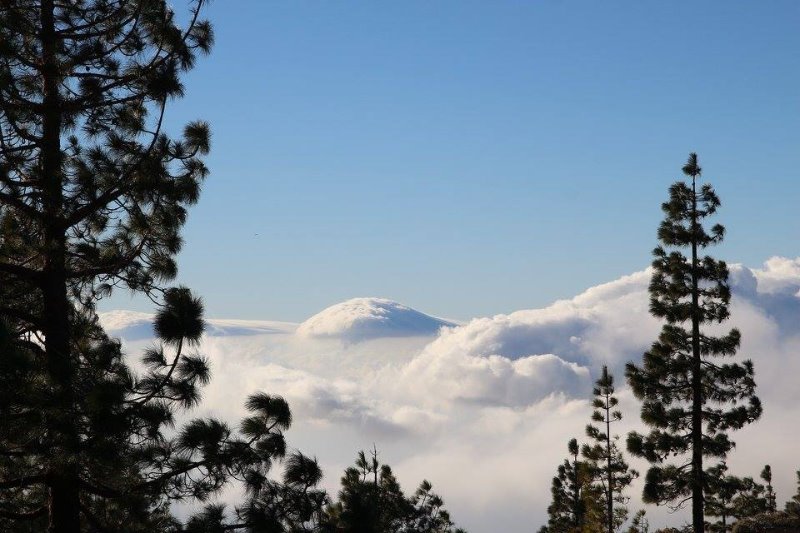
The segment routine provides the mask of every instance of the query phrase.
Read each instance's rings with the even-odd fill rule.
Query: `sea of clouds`
[[[558,301],[545,308],[520,311],[458,323],[434,317],[384,298],[358,298],[332,306],[300,324],[270,321],[209,320],[207,331],[197,351],[209,359],[213,374],[196,415],[215,415],[235,422],[242,416],[245,397],[257,390],[282,395],[291,403],[295,422],[287,436],[291,446],[320,459],[326,475],[324,485],[335,493],[342,470],[352,462],[358,450],[376,446],[383,461],[390,463],[408,492],[425,477],[442,494],[457,523],[472,532],[529,532],[545,522],[551,478],[566,453],[566,443],[572,436],[582,438],[591,413],[589,402],[592,384],[605,364],[616,377],[624,420],[615,427],[623,442],[626,431],[640,428],[637,401],[624,384],[623,371],[626,361],[638,361],[660,331],[660,323],[648,314],[649,269],[591,288],[569,300]],[[794,492],[795,472],[800,466],[796,453],[800,415],[800,259],[772,257],[759,268],[731,265],[732,315],[725,328],[738,327],[744,335],[739,357],[753,359],[765,413],[760,421],[733,435],[738,445],[728,461],[733,474],[757,476],[764,464],[771,463],[780,503]],[[115,310],[100,317],[111,334],[121,337],[133,358],[152,340],[151,315]],[[682,524],[688,517],[685,512],[647,506],[651,524]],[[642,507],[638,482],[629,490],[631,511]],[[644,473],[648,465],[633,461],[633,465]]]

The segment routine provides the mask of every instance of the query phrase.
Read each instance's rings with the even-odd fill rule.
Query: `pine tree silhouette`
[[[181,78],[213,44],[212,26],[200,17],[205,0],[193,1],[188,21],[180,26],[166,0],[43,0],[39,2],[7,0],[0,9],[0,327],[2,386],[0,397],[0,529],[74,533],[80,531],[168,531],[177,527],[167,508],[174,499],[204,499],[219,490],[230,478],[264,468],[284,455],[282,430],[288,427],[286,403],[263,396],[251,397],[249,422],[243,436],[217,420],[194,420],[172,429],[177,414],[196,405],[209,374],[206,360],[195,351],[203,331],[203,303],[186,288],[168,285],[176,276],[175,256],[181,248],[180,230],[208,172],[201,159],[209,150],[209,127],[203,122],[187,123],[180,138],[169,137],[162,127],[168,102],[184,94]],[[148,296],[159,308],[154,325],[160,342],[145,353],[143,374],[137,375],[129,369],[119,341],[109,338],[98,324],[95,304],[119,288]]]
[[[662,244],[654,250],[653,273],[649,289],[651,314],[666,321],[658,339],[646,353],[641,367],[630,362],[626,368],[626,376],[636,396],[643,401],[641,416],[643,422],[653,428],[648,435],[630,433],[627,444],[630,452],[653,463],[647,473],[643,497],[645,502],[681,505],[690,499],[692,504],[692,527],[696,533],[702,533],[704,526],[704,497],[707,487],[704,471],[704,458],[722,458],[734,447],[726,432],[738,429],[758,418],[763,410],[756,395],[752,361],[724,363],[718,359],[735,355],[740,343],[740,333],[736,328],[721,336],[711,336],[702,326],[724,322],[729,316],[730,291],[726,264],[709,256],[699,257],[700,251],[723,240],[724,229],[719,223],[706,232],[702,222],[716,212],[720,202],[710,183],[697,187],[702,172],[695,154],[691,154],[683,170],[691,185],[678,181],[669,188],[670,199],[661,206],[666,216],[658,229],[658,237]],[[665,462],[672,457],[687,457],[676,465]],[[683,255],[682,250],[689,250],[689,257]]]
[[[616,443],[617,438],[611,434],[611,426],[622,419],[622,413],[617,409],[618,401],[614,394],[615,390],[613,377],[609,372],[607,366],[602,366],[602,372],[593,389],[593,406],[592,421],[602,424],[600,428],[589,423],[586,428],[586,435],[594,441],[594,445],[583,445],[582,454],[594,480],[599,484],[605,498],[604,521],[608,533],[613,533],[627,518],[626,499],[623,494],[624,490],[638,474],[630,469]]]
[[[569,441],[567,446],[570,458],[565,460],[558,468],[551,487],[552,500],[548,508],[548,524],[540,528],[539,533],[602,533],[605,529],[602,495],[599,487],[593,484],[592,469],[588,463],[579,459],[580,452],[577,440],[573,438]]]

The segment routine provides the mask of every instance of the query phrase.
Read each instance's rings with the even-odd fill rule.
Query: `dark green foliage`
[[[772,483],[772,473],[770,465],[765,465],[760,475],[761,479],[766,483],[765,490],[765,494],[766,512],[773,512],[777,511],[777,499]]]
[[[410,532],[427,533],[450,532],[459,533],[465,531],[459,528],[453,529],[453,522],[451,521],[449,512],[444,509],[444,501],[440,496],[433,492],[431,483],[424,479],[410,500],[413,508],[411,524],[406,528]]]
[[[196,52],[207,53],[213,40],[210,24],[197,18],[204,1],[194,2],[189,25],[181,30],[169,5],[163,0],[116,2],[105,0],[75,0],[34,3],[10,0],[0,14],[1,94],[4,104],[0,113],[3,216],[5,223],[24,229],[25,243],[18,242],[14,251],[28,253],[30,270],[11,267],[20,264],[8,255],[3,271],[26,279],[58,249],[70,295],[86,307],[118,285],[137,291],[157,291],[160,284],[176,276],[174,256],[181,248],[180,229],[186,219],[186,207],[197,201],[201,182],[207,172],[200,158],[209,148],[209,127],[199,122],[187,124],[182,139],[169,138],[161,127],[167,102],[184,94],[179,77],[193,66]]]
[[[607,367],[603,366],[602,373],[593,390],[593,406],[592,421],[600,424],[600,427],[590,424],[586,426],[586,434],[595,444],[582,446],[582,454],[594,483],[598,484],[606,501],[603,510],[603,522],[608,533],[612,533],[627,520],[628,511],[625,505],[627,499],[622,492],[638,474],[630,469],[617,445],[618,437],[611,435],[611,424],[622,420],[622,413],[617,409],[618,401],[614,394],[614,380]]]
[[[164,306],[157,315],[154,322],[154,329],[158,337],[168,344],[178,344],[185,339],[194,344],[198,343],[204,330],[204,324],[202,320],[203,306],[201,299],[193,296],[188,288],[184,287],[171,288],[164,292]]]
[[[548,510],[549,519],[547,525],[540,528],[539,533],[600,533],[606,530],[604,521],[603,502],[600,488],[593,484],[592,470],[589,464],[579,459],[579,448],[577,440],[573,438],[568,442],[568,450],[570,458],[565,460],[558,468],[557,475],[553,478],[551,490],[552,500]]]
[[[706,498],[706,515],[718,519],[709,523],[707,530],[713,532],[724,532],[731,531],[735,522],[740,519],[754,516],[768,511],[768,502],[765,487],[749,477],[740,478],[727,473],[727,465],[723,460],[721,463],[707,470],[708,480],[708,492]]]
[[[793,515],[800,517],[800,470],[796,472],[797,480],[797,490],[795,494],[785,505],[785,511]]]
[[[631,524],[627,530],[626,529],[626,533],[649,533],[649,522],[646,517],[646,512],[643,510],[641,510],[636,513],[632,519]]]
[[[378,464],[377,459],[368,460],[361,451],[354,467],[349,467],[345,472],[341,482],[342,487],[340,491],[335,514],[338,518],[338,527],[348,531],[362,531],[366,533],[374,533],[394,531],[399,529],[401,523],[411,512],[411,504],[406,499],[389,466]]]
[[[218,420],[194,420],[175,430],[175,417],[200,401],[200,387],[210,379],[204,358],[185,349],[196,344],[203,332],[202,303],[185,288],[168,288],[176,273],[175,256],[181,248],[180,230],[208,172],[200,158],[209,151],[209,126],[197,121],[184,126],[182,137],[169,137],[162,128],[167,103],[185,92],[180,79],[193,65],[197,54],[209,52],[213,39],[211,26],[199,16],[205,0],[191,1],[188,21],[180,25],[166,0],[43,0],[39,2],[7,0],[0,10],[0,297],[2,389],[0,396],[0,507],[3,530],[98,531],[167,531],[177,527],[167,511],[170,500],[210,497],[230,479],[263,469],[286,451],[280,431],[288,425],[262,426],[261,431],[244,438]],[[160,307],[155,326],[161,342],[146,352],[142,376],[130,371],[118,340],[108,338],[96,322],[95,303],[119,287],[148,296]],[[274,416],[271,411],[250,405],[253,419]]]
[[[283,462],[284,470],[280,481],[268,476],[274,454],[270,451],[259,451],[256,446],[256,453],[262,454],[263,459],[247,466],[237,477],[244,481],[246,491],[244,503],[235,507],[231,515],[225,512],[225,508],[219,505],[210,505],[187,522],[181,533],[209,533],[235,530],[251,533],[315,532],[322,531],[322,513],[329,496],[317,487],[323,476],[317,461],[297,452],[288,455]]]
[[[316,487],[322,475],[315,460],[288,450],[283,434],[293,420],[287,403],[280,398],[258,393],[248,400],[249,415],[238,430],[214,419],[190,420],[186,410],[200,402],[200,388],[211,378],[205,358],[188,350],[196,347],[203,333],[203,303],[185,287],[169,287],[177,272],[175,257],[182,245],[180,231],[208,173],[202,158],[210,149],[210,128],[200,121],[187,124],[178,138],[167,135],[162,127],[168,102],[184,94],[181,78],[193,66],[197,55],[209,52],[214,38],[210,24],[200,17],[207,0],[189,0],[189,18],[180,23],[167,0],[4,0],[0,9],[0,416],[0,531],[100,532],[265,531],[305,531],[320,527],[327,496]],[[97,322],[96,304],[119,288],[148,297],[159,307],[154,326],[160,342],[144,352],[142,373],[131,372],[119,341],[108,337]],[[168,514],[174,500],[207,500],[234,479],[247,489],[246,501],[229,512],[211,505],[182,526]],[[448,522],[439,498],[425,490],[403,504],[414,517],[429,517],[420,530],[446,531],[437,525]],[[271,467],[283,460],[283,478],[271,476]],[[392,478],[387,471],[382,480],[389,491]]]
[[[443,507],[444,503],[441,497],[432,492],[432,485],[427,481],[423,481],[412,497],[405,497],[390,467],[379,463],[376,451],[368,458],[363,451],[358,454],[355,466],[347,468],[342,478],[338,501],[332,503],[326,510],[326,517],[321,531],[357,531],[361,533],[465,533],[462,529],[454,527],[449,514]]]
[[[326,492],[316,487],[322,479],[322,473],[316,461],[298,453],[289,454],[283,462],[284,469],[281,481],[268,477],[270,459],[275,454],[269,451],[262,461],[253,464],[240,472],[246,488],[245,500],[228,514],[223,506],[210,505],[190,519],[179,533],[215,533],[234,530],[249,533],[323,533],[346,532],[373,533],[465,533],[455,528],[440,496],[434,493],[430,482],[424,481],[411,498],[404,495],[390,467],[379,463],[376,452],[369,458],[361,451],[354,467],[347,468],[341,482],[342,486],[336,501],[332,501]],[[280,400],[261,395],[250,399],[249,408],[259,404],[262,408],[269,405],[272,410],[264,419],[269,427],[277,427],[285,418],[279,414],[284,410]],[[248,418],[243,425],[252,426],[255,422]]]
[[[702,250],[723,240],[724,228],[717,223],[708,232],[703,225],[704,220],[715,213],[721,203],[710,184],[704,184],[698,189],[697,181],[701,173],[695,154],[691,154],[683,170],[692,183],[677,182],[670,187],[670,199],[661,206],[666,216],[658,229],[658,237],[662,244],[654,250],[653,273],[649,289],[651,314],[666,321],[659,338],[645,354],[642,365],[627,364],[626,376],[636,396],[643,401],[641,419],[652,428],[648,435],[633,433],[628,436],[629,452],[653,464],[647,473],[643,497],[646,502],[680,504],[688,499],[692,501],[692,524],[695,532],[702,532],[704,520],[703,500],[708,487],[703,467],[704,458],[723,458],[734,447],[727,431],[738,429],[760,417],[762,408],[756,395],[752,361],[722,363],[719,359],[735,355],[741,336],[736,328],[720,336],[712,336],[703,328],[727,320],[730,295],[727,264],[709,256],[699,257]],[[688,258],[681,250],[689,250]]]

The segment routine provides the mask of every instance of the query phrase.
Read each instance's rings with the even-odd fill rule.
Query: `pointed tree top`
[[[768,483],[772,481],[772,477],[771,466],[769,465],[765,465],[760,475],[762,479]]]
[[[603,365],[601,377],[600,381],[603,386],[609,387],[613,385],[613,376],[609,373],[607,365]]]
[[[573,438],[569,441],[568,445],[568,449],[570,454],[573,455],[577,455],[578,453],[578,446],[577,439]]]
[[[682,168],[684,175],[691,176],[693,180],[698,176],[701,175],[702,170],[698,163],[697,153],[691,152],[686,164]]]

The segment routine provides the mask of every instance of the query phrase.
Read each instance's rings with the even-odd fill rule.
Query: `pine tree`
[[[646,511],[640,509],[634,516],[629,527],[625,533],[649,533],[649,523],[646,517]]]
[[[733,530],[736,533],[760,533],[764,531],[793,531],[800,530],[800,471],[797,472],[798,486],[797,493],[785,505],[785,511],[768,511],[753,516],[749,518],[744,518],[737,522]],[[769,508],[769,494],[764,499],[764,507]],[[771,468],[768,475],[771,479]]]
[[[583,445],[582,454],[593,479],[600,484],[605,499],[604,520],[608,533],[612,533],[627,520],[627,509],[624,505],[626,501],[623,492],[637,474],[630,469],[616,443],[617,438],[611,434],[611,424],[622,420],[622,413],[616,409],[618,401],[614,394],[613,376],[608,372],[607,366],[603,366],[602,373],[593,390],[593,406],[592,421],[602,423],[602,428],[589,424],[586,428],[586,435],[595,442],[592,446]]]
[[[465,533],[463,529],[456,528],[444,506],[444,502],[441,497],[432,491],[432,485],[425,479],[411,497],[405,496],[389,465],[381,464],[377,457],[377,450],[374,449],[369,459],[363,451],[359,452],[355,466],[347,468],[341,481],[341,488],[337,500],[327,507],[320,531],[357,531],[361,533]]]
[[[696,154],[691,154],[682,172],[691,180],[691,185],[678,181],[670,187],[670,200],[662,205],[666,217],[659,227],[658,237],[663,245],[654,249],[653,274],[649,288],[651,314],[666,321],[658,339],[646,353],[641,367],[629,362],[626,369],[626,376],[636,396],[643,401],[641,418],[652,430],[647,436],[632,432],[628,438],[628,450],[652,463],[646,477],[643,499],[648,503],[692,502],[692,525],[695,532],[702,533],[704,525],[704,495],[707,489],[704,471],[704,458],[724,457],[734,445],[726,432],[738,429],[758,418],[762,410],[755,391],[753,364],[749,360],[739,363],[719,363],[718,358],[733,356],[740,345],[740,332],[735,329],[715,338],[701,327],[723,322],[729,317],[730,290],[728,284],[728,268],[724,262],[699,255],[704,249],[722,241],[725,229],[717,223],[708,233],[703,225],[704,220],[716,212],[720,202],[711,184],[697,185],[701,174]],[[664,462],[671,457],[685,457],[685,461],[674,465]],[[689,257],[683,256],[682,249],[689,249]]]
[[[733,503],[733,498],[741,488],[741,480],[727,473],[727,464],[723,461],[713,467],[707,469],[708,481],[705,504],[705,515],[712,517],[719,517],[718,521],[709,524],[708,531],[715,532],[725,532],[730,531],[733,522],[732,518],[736,509]]]
[[[433,492],[432,484],[428,480],[423,480],[410,500],[413,509],[410,523],[406,529],[410,533],[459,533],[466,533],[461,528],[455,528],[449,513],[444,507],[444,502],[440,495]]]
[[[751,477],[738,477],[727,473],[728,469],[724,459],[716,466],[708,469],[708,493],[706,499],[706,515],[720,518],[715,522],[710,522],[708,531],[720,532],[733,531],[733,527],[739,520],[753,517],[770,512],[769,495],[765,486],[757,482]]]
[[[362,450],[358,455],[355,466],[347,469],[342,477],[338,503],[339,507],[340,526],[345,530],[360,531],[367,533],[381,533],[396,525],[400,518],[410,512],[410,507],[404,497],[390,467],[382,468],[377,459],[377,454],[368,459]]]
[[[245,491],[244,503],[236,506],[231,516],[222,505],[212,504],[190,518],[181,533],[202,533],[231,531],[258,532],[266,531],[275,533],[288,532],[296,533],[305,532],[323,532],[323,511],[329,499],[327,493],[317,487],[322,478],[322,472],[316,460],[308,457],[299,452],[295,452],[286,457],[281,481],[268,477],[268,469],[250,467],[243,475]]]
[[[795,494],[792,499],[786,502],[785,507],[785,511],[790,514],[800,517],[800,470],[796,471],[797,481],[797,490]]]
[[[540,533],[600,533],[605,530],[603,507],[599,487],[593,484],[592,473],[589,464],[579,459],[579,447],[577,440],[573,438],[568,443],[568,450],[570,458],[565,460],[557,469],[557,475],[553,478],[551,487],[552,501],[547,510],[549,518],[547,525],[540,528]]]
[[[187,288],[168,286],[176,275],[175,256],[181,248],[180,229],[207,173],[201,157],[209,151],[209,128],[202,121],[187,124],[180,139],[165,134],[163,125],[167,103],[185,92],[180,77],[193,67],[197,55],[208,52],[213,40],[211,26],[199,16],[206,0],[194,0],[182,29],[166,0],[42,0],[38,2],[6,0],[0,9],[0,317],[6,349],[0,355],[5,393],[1,394],[0,461],[0,504],[4,530],[47,529],[53,533],[73,533],[81,530],[166,531],[175,526],[167,510],[171,499],[205,498],[219,490],[230,478],[265,466],[282,456],[282,429],[288,425],[269,409],[281,409],[281,403],[258,396],[249,405],[256,420],[273,420],[274,426],[250,424],[242,436],[217,420],[195,420],[172,430],[176,414],[195,405],[209,376],[206,360],[194,351],[203,331],[202,304]],[[96,302],[120,288],[148,296],[160,307],[155,324],[160,342],[144,355],[144,375],[133,375],[119,342],[107,336],[97,322]]]
[[[726,532],[731,531],[736,520],[756,515],[764,511],[766,504],[763,495],[764,487],[748,477],[742,478],[728,474],[728,468],[725,460],[706,470],[708,475],[705,514],[710,517],[718,517],[718,521],[713,521],[708,524],[708,531],[717,532]]]
[[[765,483],[765,500],[766,512],[777,512],[777,499],[772,483],[772,474],[770,465],[765,465],[761,472],[760,477]]]
[[[744,518],[752,517],[763,513],[768,512],[768,504],[765,486],[759,483],[749,476],[741,479],[741,490],[735,495],[733,500],[734,512],[733,516],[738,520]]]

